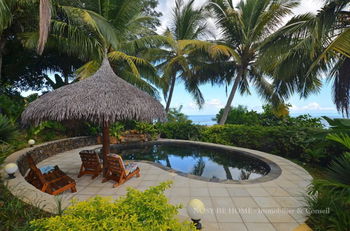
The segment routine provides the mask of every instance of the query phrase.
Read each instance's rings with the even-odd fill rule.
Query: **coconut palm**
[[[276,78],[285,80],[285,85],[281,83],[280,87],[290,94],[294,92],[299,92],[302,97],[307,97],[310,93],[319,91],[322,84],[322,79],[325,73],[329,81],[333,81],[333,100],[337,107],[344,115],[349,115],[350,101],[350,30],[350,13],[349,8],[350,4],[350,0],[328,0],[324,6],[317,15],[307,14],[293,17],[287,24],[275,33],[276,37],[269,42],[279,49],[278,55],[274,50],[268,52],[266,66]]]
[[[267,100],[273,100],[275,103],[281,101],[283,96],[278,93],[274,83],[270,81],[260,68],[258,60],[264,56],[263,48],[266,41],[281,24],[284,17],[292,13],[292,9],[299,5],[299,0],[241,0],[236,7],[233,2],[229,0],[210,0],[208,6],[216,20],[216,24],[221,32],[221,39],[217,41],[215,47],[208,44],[205,48],[213,58],[224,55],[226,59],[220,60],[219,64],[214,64],[222,67],[221,71],[225,72],[220,80],[215,80],[218,82],[227,81],[229,84],[232,80],[234,82],[221,118],[219,124],[225,124],[232,102],[237,90],[241,93],[249,93],[249,85],[253,84],[261,95]]]
[[[164,33],[163,47],[150,49],[147,52],[148,59],[156,63],[162,73],[164,98],[166,102],[166,112],[169,111],[174,90],[177,80],[183,80],[187,91],[191,93],[199,105],[203,104],[204,100],[197,83],[193,80],[192,71],[191,55],[194,50],[189,46],[193,41],[200,42],[198,39],[205,35],[207,31],[207,26],[205,20],[205,12],[204,8],[195,9],[193,5],[195,0],[192,0],[186,3],[182,0],[177,0],[173,12],[173,17],[171,25]]]
[[[107,51],[108,57],[111,62],[115,72],[126,80],[153,95],[157,96],[157,89],[149,83],[158,84],[159,80],[157,77],[155,68],[145,60],[138,56],[137,52],[139,48],[149,47],[152,42],[157,39],[157,35],[150,35],[151,33],[147,27],[142,24],[151,18],[142,14],[141,0],[124,0],[113,2],[101,0],[102,1],[87,1],[75,3],[71,5],[62,5],[58,2],[54,2],[52,6],[56,15],[52,15],[50,32],[47,46],[51,48],[55,48],[64,53],[69,55],[78,57],[88,62],[77,70],[78,78],[81,79],[91,76],[99,67]],[[28,48],[34,48],[38,40],[38,34],[35,32],[23,34],[22,37],[24,46]],[[147,34],[151,36],[140,37],[140,34],[144,35]]]

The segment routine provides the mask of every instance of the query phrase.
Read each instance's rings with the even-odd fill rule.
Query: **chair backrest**
[[[95,168],[100,164],[100,160],[96,152],[88,150],[84,150],[84,151],[79,152],[80,157],[82,161],[83,166],[86,168]]]
[[[121,156],[116,154],[111,154],[107,155],[107,160],[108,168],[114,173],[122,174],[125,173],[125,167]]]
[[[32,155],[27,154],[27,159],[29,166],[30,169],[34,174],[40,181],[43,185],[46,181],[42,173],[39,168],[38,169],[32,157],[30,156]]]

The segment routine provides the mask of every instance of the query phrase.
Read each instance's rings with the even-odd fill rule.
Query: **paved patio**
[[[87,175],[77,179],[77,177],[81,162],[78,153],[81,149],[92,149],[100,146],[90,146],[61,153],[49,158],[38,164],[38,166],[58,164],[61,169],[76,180],[78,192],[73,194],[69,192],[63,193],[64,205],[68,205],[70,199],[86,200],[96,195],[109,196],[115,198],[126,194],[126,187],[133,187],[140,190],[144,190],[151,186],[155,186],[161,182],[172,179],[173,183],[171,189],[167,190],[165,194],[169,199],[170,203],[186,205],[190,199],[197,198],[203,201],[207,209],[203,219],[203,223],[219,230],[226,230],[273,231],[277,230],[284,231],[292,230],[305,221],[305,213],[303,209],[305,191],[312,178],[303,168],[283,158],[265,153],[254,151],[254,154],[260,155],[273,161],[281,167],[282,171],[282,175],[276,179],[268,182],[255,184],[226,184],[201,181],[192,179],[168,172],[150,164],[144,163],[138,163],[141,170],[141,177],[131,179],[121,186],[113,189],[112,182],[101,183],[101,176],[93,180]],[[180,210],[180,215],[187,216],[185,208]]]

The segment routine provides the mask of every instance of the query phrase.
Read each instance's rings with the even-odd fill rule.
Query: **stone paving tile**
[[[277,231],[292,231],[296,228],[297,228],[299,224],[295,222],[292,222],[288,223],[272,223],[274,227],[276,230]]]
[[[273,226],[272,224],[268,223],[246,223],[246,225],[248,229],[248,231],[276,231],[276,230]]]
[[[280,205],[271,197],[253,197],[253,198],[260,208],[265,208],[280,207]]]
[[[247,190],[251,196],[269,196],[269,193],[261,187],[262,188],[247,188]]]
[[[200,187],[192,188],[191,186],[190,191],[190,196],[193,197],[203,196],[207,196],[209,195],[209,191],[207,187]]]
[[[290,194],[288,194],[289,190],[287,191],[277,186],[278,187],[264,187],[264,188],[270,195],[274,197],[278,196],[283,197],[283,196],[286,197],[290,196]]]
[[[251,209],[244,211],[240,211],[240,214],[242,218],[245,223],[256,222],[270,223],[269,222],[269,221],[265,215],[259,210],[261,209]]]
[[[219,223],[219,230],[226,231],[247,231],[247,229],[244,223],[240,223],[227,222],[223,223]]]
[[[292,222],[296,222],[294,218],[290,215],[289,216],[288,211],[281,210],[281,208],[271,208],[267,209],[263,209],[263,211],[264,215],[268,218],[270,222],[275,223],[281,223]]]
[[[245,197],[250,196],[250,195],[247,190],[248,189],[240,188],[229,188],[227,189],[230,195],[230,196],[235,197]]]
[[[190,197],[190,191],[189,187],[174,187],[171,189],[170,196],[174,197],[178,196],[176,197],[181,197],[185,196],[186,197]]]
[[[290,208],[296,208],[301,207],[301,203],[298,201],[293,197],[277,197],[273,198],[283,207]]]
[[[257,208],[259,207],[255,201],[254,201],[252,197],[233,197],[232,200],[233,198],[234,205],[238,208]]]
[[[209,189],[209,193],[211,196],[215,196],[222,197],[222,196],[229,197],[229,194],[226,188],[224,187],[210,187]]]

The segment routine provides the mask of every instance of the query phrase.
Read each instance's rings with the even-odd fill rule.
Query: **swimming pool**
[[[199,145],[195,145],[164,143],[142,143],[144,144],[112,145],[111,148],[111,152],[121,154],[124,160],[144,160],[153,162],[163,166],[180,172],[205,178],[210,181],[231,180],[250,180],[257,179],[268,174],[270,172],[270,168],[268,164],[261,160],[248,155],[242,152],[230,150],[224,150],[215,148],[205,147]]]

